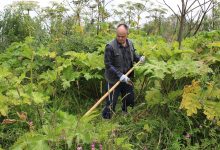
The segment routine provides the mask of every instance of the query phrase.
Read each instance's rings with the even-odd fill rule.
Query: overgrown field
[[[22,42],[15,42],[5,49],[1,49],[0,61],[0,149],[25,150],[43,150],[52,149],[60,150],[75,149],[81,147],[85,150],[91,149],[91,144],[95,144],[96,149],[111,150],[142,150],[167,149],[171,150],[184,149],[220,149],[220,50],[220,30],[210,32],[203,32],[193,37],[185,39],[182,44],[182,49],[178,50],[178,43],[167,43],[165,39],[158,36],[149,36],[133,33],[128,36],[134,43],[138,53],[145,55],[147,59],[144,64],[135,68],[135,77],[134,82],[136,98],[136,103],[134,109],[129,109],[129,116],[122,116],[119,101],[118,108],[111,121],[102,119],[101,114],[104,102],[89,116],[82,118],[83,114],[105,93],[105,88],[103,56],[105,43],[113,38],[114,34],[105,33],[97,35],[89,35],[82,32],[76,32],[71,36],[54,37],[41,40],[29,36]]]

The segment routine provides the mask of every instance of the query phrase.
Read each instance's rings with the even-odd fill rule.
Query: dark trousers
[[[103,118],[108,119],[112,118],[111,117],[111,111],[113,111],[114,113],[118,99],[118,98],[121,94],[122,100],[122,107],[121,105],[122,111],[128,112],[127,111],[127,107],[129,106],[133,107],[134,105],[134,91],[133,86],[127,84],[122,82],[116,87],[114,91],[110,93],[106,100],[106,104],[103,110],[102,114]],[[107,89],[109,90],[113,85],[107,83]]]

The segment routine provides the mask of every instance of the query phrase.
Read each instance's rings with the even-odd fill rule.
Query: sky
[[[11,4],[16,1],[22,1],[20,0],[0,0],[0,11],[2,11],[6,5]],[[48,6],[48,5],[50,1],[54,1],[61,2],[61,0],[36,0],[34,1],[38,1],[41,7],[44,7]]]
[[[23,1],[21,0],[0,0],[0,11],[2,11],[6,5],[11,4],[16,1]],[[52,1],[61,2],[65,0],[36,0],[34,1],[38,1],[40,6],[43,7],[49,6],[47,5]],[[109,4],[113,5],[112,4],[116,5],[120,3],[123,3],[127,0],[114,0]],[[169,4],[174,6],[173,4],[173,0],[166,0]],[[139,1],[141,0],[135,0],[135,2]],[[161,1],[162,3],[162,0],[158,0],[156,1]],[[29,1],[27,0],[22,0],[25,1]],[[131,0],[129,1],[134,1],[132,0]],[[109,0],[105,0],[107,1]]]
[[[20,1],[37,1],[40,6],[41,7],[45,7],[50,6],[51,2],[54,1],[59,3],[69,1],[74,1],[72,0],[0,0],[0,12],[2,12],[6,6],[13,3],[13,2]],[[106,4],[107,3],[110,1],[112,2],[108,4],[106,8],[109,10],[112,9],[112,4],[113,6],[113,7],[119,5],[117,4],[125,3],[127,1],[137,2],[141,2],[143,0],[105,0]],[[181,0],[164,0],[175,10],[177,10],[177,2]],[[145,18],[147,16],[147,12],[146,12],[141,15],[140,25],[141,24],[145,24],[145,23],[150,20]],[[160,5],[159,4],[159,3],[163,3],[163,0],[150,0],[152,3],[153,1],[156,6]],[[165,15],[166,17],[171,15],[173,13],[167,8],[167,14]],[[112,21],[113,20],[117,18],[110,18],[112,17],[108,18]],[[31,14],[34,16],[37,14]],[[96,1],[94,0],[88,0],[91,1]],[[166,9],[166,6],[164,6],[165,7]]]

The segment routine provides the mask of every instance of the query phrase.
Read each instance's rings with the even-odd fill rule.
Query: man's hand
[[[141,56],[140,58],[140,62],[143,63],[145,62],[145,56]]]
[[[120,81],[123,82],[124,82],[130,85],[133,85],[132,81],[129,79],[131,78],[129,78],[125,75],[124,74],[120,77]]]

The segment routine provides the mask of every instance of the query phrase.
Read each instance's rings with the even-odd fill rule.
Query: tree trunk
[[[140,19],[140,15],[138,15],[137,23],[137,27],[138,33],[139,35],[139,27]]]
[[[97,25],[96,29],[97,31],[97,36],[99,34],[100,28],[100,18],[101,14],[99,13],[101,13],[100,6],[101,8],[100,3],[101,2],[97,1],[98,7],[98,12]]]
[[[182,8],[180,20],[180,24],[178,36],[178,40],[177,38],[179,45],[179,49],[181,49],[181,45],[183,37],[184,28],[185,22],[186,8],[186,4],[185,6],[184,0],[182,0]]]
[[[215,1],[213,0],[212,5],[213,5],[212,12],[212,30],[215,30]]]
[[[161,21],[162,23],[161,18],[159,15],[158,26],[158,32],[160,36],[161,34]]]
[[[181,49],[181,45],[183,36],[184,29],[185,17],[186,16],[182,15],[181,14],[180,25],[178,36],[179,49]]]

